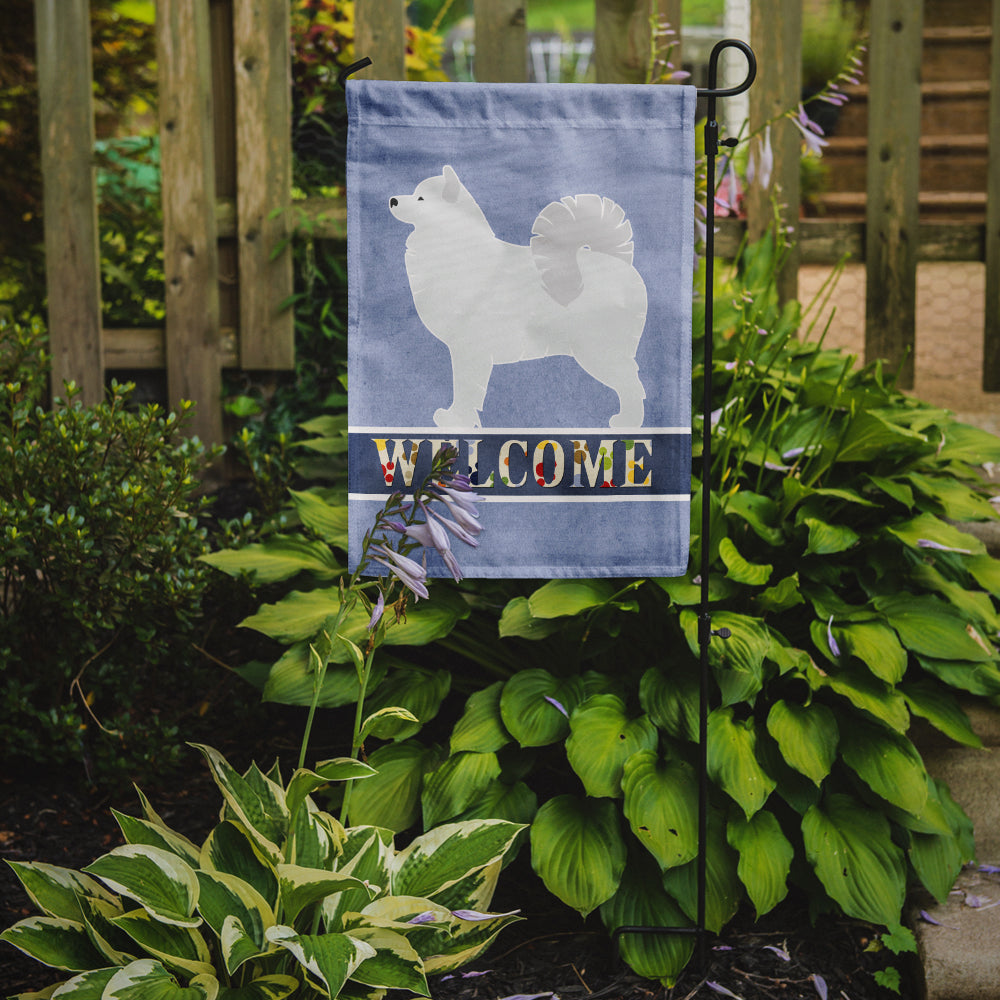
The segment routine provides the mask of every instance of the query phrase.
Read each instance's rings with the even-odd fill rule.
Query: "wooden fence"
[[[166,286],[166,328],[110,331],[101,327],[87,0],[36,0],[50,325],[54,386],[73,378],[87,401],[100,399],[107,369],[166,369],[169,401],[188,398],[198,402],[196,431],[205,441],[222,441],[221,370],[279,371],[293,366],[293,317],[282,305],[292,291],[291,254],[277,251],[291,236],[291,190],[289,0],[157,0],[157,17]],[[867,214],[864,222],[786,218],[798,239],[781,279],[783,295],[794,296],[799,263],[836,262],[846,253],[865,262],[867,273],[866,356],[887,358],[894,365],[911,351],[902,379],[912,385],[917,261],[986,261],[984,389],[1000,390],[1000,145],[1000,0],[993,0],[987,215],[985,224],[919,222],[918,185],[922,0],[870,0]],[[802,0],[753,0],[751,31],[760,71],[750,94],[751,128],[799,102]],[[650,6],[657,0],[595,0],[594,60],[598,82],[642,82],[646,71]],[[482,81],[521,81],[526,75],[525,0],[476,0],[476,77]],[[771,196],[792,207],[799,204],[799,136],[792,126],[774,130],[775,170],[768,190],[749,191],[746,222],[725,219],[716,246],[722,256],[733,253],[745,229],[757,236],[772,218]],[[404,77],[405,0],[356,0],[356,51],[374,60],[366,74],[392,80]],[[315,237],[343,239],[343,203],[314,200],[299,206]],[[659,13],[676,26],[681,22],[681,0],[658,0]]]

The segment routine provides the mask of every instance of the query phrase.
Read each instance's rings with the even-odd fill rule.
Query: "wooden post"
[[[900,368],[900,388],[912,388],[915,368],[916,268],[918,245],[918,207],[921,93],[920,80],[922,45],[923,2],[911,0],[872,0],[870,12],[869,110],[867,167],[866,258],[867,282],[865,360],[886,359],[893,371]]]
[[[985,321],[983,363],[983,390],[990,392],[1000,391],[1000,0],[994,0],[992,11],[991,71],[989,121],[986,234],[985,256],[986,264]]]
[[[475,53],[474,74],[477,82],[525,82],[527,74],[525,0],[475,0],[474,7],[475,31]]]
[[[41,151],[44,191],[44,221],[50,351],[52,356],[51,384],[53,395],[63,396],[63,381],[75,381],[81,390],[80,399],[85,405],[97,404],[105,395],[101,325],[100,277],[93,125],[91,38],[88,0],[35,0]]]
[[[358,59],[368,55],[374,64],[355,75],[385,80],[406,80],[405,57],[405,0],[363,0],[355,5],[355,54]]]
[[[164,222],[164,265],[166,280],[166,341],[168,397],[171,404],[185,398],[198,404],[191,429],[206,443],[220,443],[223,437],[220,380],[218,266],[208,0],[159,0],[156,25],[159,81],[162,194]]]
[[[757,0],[751,7],[751,39],[759,69],[755,84],[749,91],[750,131],[755,132],[767,122],[798,106],[801,99],[801,63],[802,7],[800,0]],[[775,219],[774,203],[779,204],[779,226],[793,228],[792,243],[776,281],[780,301],[796,299],[798,292],[799,245],[800,167],[802,136],[793,123],[780,117],[771,127],[774,168],[767,188],[762,188],[758,178],[747,193],[748,234],[751,241],[761,238]],[[741,123],[730,122],[727,131],[734,135]]]
[[[650,19],[654,0],[595,0],[594,59],[597,83],[645,83],[650,67],[651,33]]]
[[[291,113],[290,42],[290,8],[287,0],[245,0],[234,5],[234,63],[236,87],[237,210],[240,292],[239,335],[240,364],[245,369],[293,369],[295,361],[293,313],[282,305],[294,291],[288,208],[291,201],[292,154],[289,124]],[[283,242],[285,247],[275,256],[275,248]]]

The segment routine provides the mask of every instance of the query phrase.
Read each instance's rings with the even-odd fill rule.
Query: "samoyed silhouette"
[[[571,356],[592,377],[618,394],[619,410],[609,421],[611,427],[640,427],[643,421],[645,393],[635,358],[647,314],[647,287],[633,264],[632,230],[623,209],[611,200],[591,193],[564,197],[547,205],[535,218],[529,247],[499,240],[478,205],[449,164],[441,172],[420,182],[412,194],[391,197],[388,208],[395,218],[414,227],[406,241],[405,264],[416,312],[428,331],[450,348],[454,400],[434,413],[434,424],[445,429],[478,427],[493,366],[554,356]]]

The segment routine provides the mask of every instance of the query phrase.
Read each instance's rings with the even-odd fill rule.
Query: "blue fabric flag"
[[[348,83],[349,449],[350,562],[356,566],[364,537],[389,494],[416,486],[428,472],[433,453],[447,441],[460,449],[459,472],[468,472],[481,495],[479,548],[459,552],[462,569],[470,577],[681,576],[687,569],[691,458],[691,315],[694,220],[694,87],[668,86],[403,83],[351,79]],[[427,561],[430,576],[448,573],[433,551]]]

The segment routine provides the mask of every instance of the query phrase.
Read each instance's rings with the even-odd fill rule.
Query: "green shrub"
[[[111,771],[151,755],[176,752],[176,734],[166,716],[158,713],[157,697],[191,660],[186,640],[197,623],[207,573],[196,558],[206,550],[206,532],[197,521],[205,502],[193,499],[207,456],[204,446],[184,433],[187,403],[178,417],[153,406],[129,408],[130,386],[113,384],[105,402],[83,407],[72,384],[51,409],[43,408],[45,366],[40,325],[0,324],[0,449],[4,457],[0,465],[0,667],[3,676],[0,732],[5,758],[60,763],[82,759],[91,769]]]

